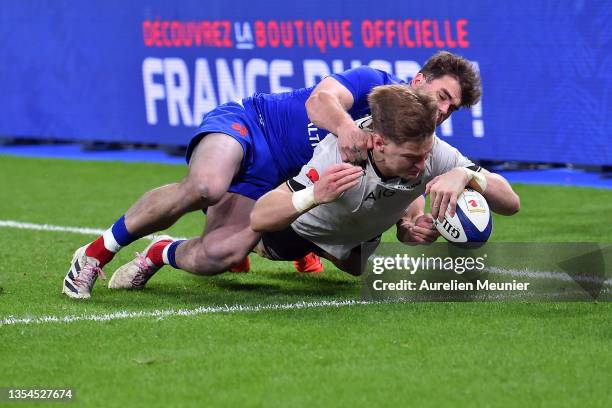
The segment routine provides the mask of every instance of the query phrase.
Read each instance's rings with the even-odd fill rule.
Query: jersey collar
[[[380,172],[373,159],[372,151],[368,149],[368,161],[365,167],[367,177],[376,178],[377,184],[385,188],[393,190],[410,191],[421,185],[423,181],[423,174],[417,179],[411,180],[407,180],[400,177],[384,177]]]

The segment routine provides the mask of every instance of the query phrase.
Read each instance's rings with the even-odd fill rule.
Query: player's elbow
[[[326,90],[318,90],[315,88],[309,97],[306,101],[305,105],[307,113],[309,119],[315,123],[319,118],[326,110],[326,106],[328,105],[328,101],[333,98],[333,94]]]
[[[502,215],[509,216],[514,215],[520,211],[520,197],[516,193],[512,192],[507,199],[503,206],[498,213]]]
[[[316,117],[317,108],[320,103],[320,97],[321,91],[317,91],[315,88],[311,94],[306,101],[305,105],[307,113],[308,116],[311,121]]]
[[[270,231],[269,226],[266,222],[266,218],[263,213],[254,208],[250,215],[250,226],[252,230],[259,233],[266,232]]]
[[[513,195],[510,207],[510,212],[512,212],[508,215],[513,215],[519,212],[520,210],[520,197],[515,193],[513,193]]]

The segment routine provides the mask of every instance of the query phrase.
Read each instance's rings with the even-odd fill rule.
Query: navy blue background
[[[192,91],[196,58],[206,58],[215,78],[215,60],[222,57],[230,64],[235,57],[245,61],[258,57],[269,63],[275,59],[292,60],[294,76],[281,79],[283,86],[295,88],[305,86],[302,66],[304,59],[342,60],[347,69],[352,59],[367,63],[374,59],[415,61],[422,64],[437,48],[365,48],[361,40],[360,24],[365,19],[467,19],[469,47],[451,49],[478,64],[483,80],[482,118],[475,117],[469,110],[456,113],[452,120],[452,137],[440,132],[442,137],[473,159],[515,160],[541,162],[570,162],[584,164],[611,164],[612,104],[612,8],[607,1],[517,1],[507,2],[438,0],[429,4],[413,1],[324,1],[292,2],[274,0],[263,2],[224,0],[169,2],[165,0],[101,1],[0,1],[0,135],[58,139],[187,144],[196,126],[169,125],[166,103],[157,101],[158,124],[147,124],[142,67],[145,58],[181,58],[188,68]],[[253,23],[257,20],[351,20],[354,48],[327,49],[323,54],[318,48],[256,48],[252,50],[204,47],[178,48],[146,47],[143,42],[142,21],[155,19],[188,21],[227,20]],[[473,119],[482,119],[485,137],[474,137]],[[257,81],[257,91],[270,91],[267,80]],[[163,84],[163,76],[154,80]]]

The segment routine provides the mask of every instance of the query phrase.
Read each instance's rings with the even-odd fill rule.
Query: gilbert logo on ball
[[[442,236],[451,243],[462,246],[477,247],[482,245],[489,239],[492,229],[492,222],[491,211],[485,198],[479,193],[472,189],[468,188],[458,197],[456,209],[456,214],[452,217],[446,211],[445,218],[441,221],[435,220],[435,226]]]

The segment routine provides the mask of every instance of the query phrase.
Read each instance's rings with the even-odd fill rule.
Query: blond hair
[[[411,89],[408,85],[393,84],[395,85],[384,85],[375,87],[368,96],[368,101],[372,115],[372,127],[374,131],[381,134],[397,144],[401,144],[407,141],[422,141],[432,136],[435,130],[438,113],[437,104],[431,96],[423,92]]]

